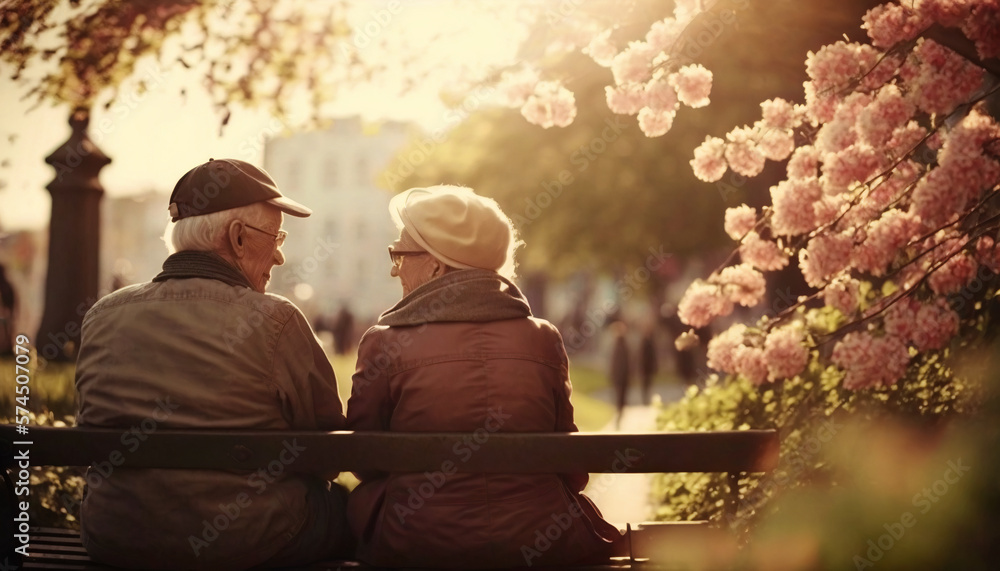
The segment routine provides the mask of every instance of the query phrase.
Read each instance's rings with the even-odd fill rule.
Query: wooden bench
[[[85,466],[117,456],[124,458],[122,466],[133,468],[177,468],[257,471],[279,456],[287,441],[294,441],[301,450],[290,469],[312,473],[360,471],[419,472],[438,470],[449,459],[461,473],[644,473],[703,472],[728,474],[727,514],[734,514],[738,501],[739,479],[747,473],[771,471],[778,459],[778,435],[772,430],[666,433],[494,433],[452,434],[430,433],[209,431],[155,430],[132,452],[123,446],[121,429],[58,428],[31,426],[27,437],[16,434],[14,425],[0,425],[0,456],[9,488],[2,493],[13,495],[11,484],[18,471],[14,457],[21,449],[29,449],[30,466]],[[106,569],[89,560],[75,531],[36,527],[31,529],[29,557],[18,563],[25,569]],[[591,568],[627,569],[637,562],[631,553],[621,553],[604,566]],[[628,526],[625,547],[657,540]],[[364,567],[354,562],[323,562],[302,569],[336,569]],[[455,447],[473,443],[480,448],[456,461]],[[26,439],[33,443],[29,446],[13,445]],[[639,526],[639,528],[663,530],[661,526]],[[0,514],[9,521],[13,514]]]

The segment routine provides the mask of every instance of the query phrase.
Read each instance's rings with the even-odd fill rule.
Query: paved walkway
[[[597,504],[606,520],[616,524],[633,523],[652,520],[649,496],[652,474],[593,474],[585,492]],[[653,430],[655,426],[656,409],[652,406],[636,405],[625,407],[618,432],[641,432]],[[614,418],[601,432],[616,432],[616,423]]]

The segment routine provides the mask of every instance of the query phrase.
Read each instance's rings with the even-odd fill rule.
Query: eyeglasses
[[[266,234],[275,238],[275,244],[278,248],[282,246],[287,236],[287,232],[283,230],[279,230],[277,234],[272,233],[259,228],[255,227],[244,222],[244,226],[248,228],[256,230],[262,233]]]
[[[388,252],[392,265],[398,270],[401,265],[403,257],[409,255],[416,255],[429,254],[425,251],[412,251],[394,250],[392,246],[388,246]]]

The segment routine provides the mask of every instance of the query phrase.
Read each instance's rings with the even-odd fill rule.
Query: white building
[[[394,122],[382,123],[376,128],[367,127],[357,118],[338,119],[329,130],[302,133],[267,141],[264,154],[264,167],[287,196],[313,209],[313,215],[305,220],[285,215],[284,228],[290,233],[285,245],[286,263],[273,270],[270,290],[293,299],[309,315],[331,315],[344,305],[363,323],[371,321],[402,297],[399,282],[389,275],[390,264],[386,248],[398,234],[386,209],[392,193],[376,185],[377,178],[410,138],[410,125]]]

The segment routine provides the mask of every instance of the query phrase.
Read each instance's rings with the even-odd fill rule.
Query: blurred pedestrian
[[[620,428],[623,411],[627,401],[628,386],[631,374],[630,365],[630,354],[626,338],[628,327],[624,321],[616,321],[611,323],[610,328],[614,338],[611,356],[609,374],[612,386],[615,390],[617,411],[616,428]]]
[[[658,359],[655,341],[655,326],[651,323],[647,323],[644,327],[640,343],[639,354],[638,371],[641,382],[643,404],[650,404],[650,397],[652,381],[658,370]]]

